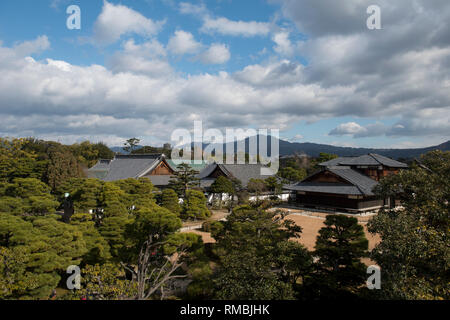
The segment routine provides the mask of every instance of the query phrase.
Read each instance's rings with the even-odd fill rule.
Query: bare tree
[[[162,257],[162,261],[156,257],[156,250],[162,247],[166,242],[154,242],[154,236],[149,236],[149,238],[142,246],[140,251],[136,268],[131,268],[123,263],[121,263],[123,267],[132,273],[133,281],[137,281],[137,295],[133,298],[136,300],[147,300],[160,289],[162,290],[163,286],[173,280],[179,278],[183,278],[187,275],[174,275],[175,271],[182,265],[181,258],[186,252],[183,248],[179,251],[171,256],[166,256]]]

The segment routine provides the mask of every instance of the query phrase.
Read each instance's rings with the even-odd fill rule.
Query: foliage
[[[102,207],[103,196],[102,193],[103,192],[104,182],[97,179],[71,178],[64,183],[57,189],[57,193],[60,199],[62,199],[65,193],[70,193],[70,198],[74,205],[75,211],[77,213],[85,213],[91,210]]]
[[[278,171],[278,176],[282,178],[282,179],[285,183],[292,184],[301,181],[306,178],[307,174],[306,169],[302,168],[297,169],[292,167],[287,167],[283,168],[280,168],[279,173]]]
[[[216,289],[216,297],[220,299],[289,299],[293,298],[292,284],[282,280],[287,275],[279,270],[286,270],[285,263],[280,255],[279,246],[293,238],[298,237],[302,229],[289,220],[284,220],[282,215],[278,212],[270,212],[249,206],[242,206],[234,209],[233,213],[228,216],[227,221],[221,223],[224,227],[212,229],[212,235],[216,240],[215,251],[219,258],[219,266],[214,275],[214,281]]]
[[[219,206],[220,210],[222,207],[222,201],[223,203],[222,196],[224,194],[229,194],[229,195],[234,193],[233,183],[230,180],[223,176],[219,176],[212,184],[210,188],[211,192],[220,195]]]
[[[131,178],[129,179],[112,182],[121,189],[125,194],[121,200],[128,209],[134,206],[134,210],[137,210],[148,207],[152,207],[155,203],[153,196],[153,192],[154,188],[152,183],[148,178],[144,178],[134,179]]]
[[[316,241],[314,255],[318,260],[316,264],[317,270],[312,280],[312,284],[309,284],[320,298],[336,298],[342,295],[350,295],[356,291],[366,280],[366,266],[361,262],[361,258],[367,256],[368,242],[365,236],[363,228],[358,222],[356,218],[339,215],[328,215],[324,223],[326,226],[319,230],[319,234]]]
[[[30,255],[27,254],[27,249],[23,247],[14,247],[12,248],[0,247],[0,299],[15,299],[26,298],[28,293],[37,289],[42,282],[42,280],[37,274],[27,271],[27,265],[30,261]]]
[[[15,178],[12,183],[0,183],[0,212],[5,212],[17,214],[37,214],[54,213],[59,205],[54,196],[50,194],[50,188],[38,179],[30,178]]]
[[[134,138],[129,138],[124,144],[124,145],[123,149],[127,152],[131,153],[132,152],[136,149],[140,142],[140,139]]]
[[[78,144],[74,144],[69,147],[71,151],[80,163],[89,168],[95,165],[99,159],[112,159],[114,156],[114,152],[109,149],[108,146],[101,142],[97,143],[92,143],[88,141],[85,141]]]
[[[174,213],[178,216],[180,216],[182,209],[179,203],[179,199],[177,194],[174,190],[170,189],[166,189],[162,191],[161,200],[161,206],[164,208],[168,209],[169,211]]]
[[[247,185],[247,187],[248,191],[257,195],[258,196],[263,192],[267,190],[267,187],[265,181],[261,179],[250,179]]]
[[[283,187],[281,182],[275,177],[269,177],[264,180],[266,187],[268,190],[276,194],[279,193],[281,193]]]
[[[135,221],[130,226],[128,236],[134,240],[134,248],[141,248],[143,244],[148,238],[151,235],[158,235],[160,240],[164,240],[168,235],[173,233],[181,228],[182,222],[175,213],[171,212],[167,209],[156,205],[151,209],[144,209],[137,212]]]
[[[183,204],[183,211],[181,217],[186,220],[189,219],[201,219],[199,220],[205,219],[211,216],[211,213],[207,207],[206,203],[206,199],[204,195],[201,191],[195,190],[188,190],[186,194],[186,198]]]
[[[11,182],[16,178],[26,178],[30,177],[39,178],[41,177],[35,173],[35,161],[37,157],[35,153],[24,150],[24,146],[27,142],[26,139],[12,139],[0,138],[0,182]]]
[[[190,167],[188,163],[182,163],[177,166],[177,169],[169,182],[169,188],[175,190],[179,196],[185,199],[186,197],[187,190],[192,188],[198,186],[200,180],[195,176],[199,173]]]
[[[379,195],[383,197],[393,196],[400,200],[402,207],[382,211],[370,220],[368,226],[370,232],[379,234],[382,241],[372,252],[371,256],[381,268],[382,276],[382,290],[377,290],[380,298],[387,299],[450,299],[450,283],[449,274],[450,250],[448,245],[449,229],[450,169],[450,152],[433,151],[423,156],[420,160],[420,165],[415,165],[409,170],[403,170],[397,175],[393,175],[383,179],[376,190]]]
[[[110,249],[109,245],[105,239],[101,236],[98,230],[95,226],[95,221],[94,223],[93,218],[90,214],[84,213],[77,213],[79,214],[74,214],[71,218],[70,224],[76,226],[78,230],[82,232],[83,238],[85,240],[87,252],[84,255],[82,259],[84,264],[102,264],[111,258]]]
[[[28,221],[20,217],[7,214],[0,214],[0,248],[6,257],[12,253],[18,252],[17,261],[11,263],[23,265],[9,269],[8,278],[14,279],[20,284],[23,278],[29,279],[30,283],[26,283],[24,287],[17,289],[12,288],[8,289],[11,295],[7,298],[18,298],[35,299],[48,297],[51,292],[57,285],[61,278],[59,274],[65,271],[69,265],[78,265],[87,250],[81,232],[74,227],[63,223],[56,219],[56,216],[36,217],[28,218]],[[1,277],[6,277],[4,272]]]
[[[128,300],[137,293],[137,285],[131,281],[126,279],[125,269],[118,264],[108,263],[101,265],[86,265],[81,271],[81,290],[76,290],[73,294],[77,299],[98,300]]]

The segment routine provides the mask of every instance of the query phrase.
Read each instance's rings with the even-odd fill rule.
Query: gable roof
[[[378,154],[370,153],[371,154],[364,155],[357,157],[341,157],[330,160],[319,164],[319,165],[327,167],[340,165],[347,166],[377,166],[382,165],[387,167],[398,168],[408,168],[407,164],[400,162]]]
[[[374,195],[372,190],[378,183],[378,182],[348,167],[342,166],[336,166],[332,167],[329,167],[310,176],[301,182],[285,187],[289,190],[324,193],[358,195],[364,195],[369,196]],[[338,176],[348,182],[350,184],[340,183],[310,182],[305,181],[326,171],[328,171]]]
[[[229,178],[235,178],[241,181],[243,186],[246,187],[250,179],[265,179],[274,175],[262,175],[260,170],[266,167],[260,164],[221,164],[213,163],[202,170],[197,176],[200,180],[209,179],[209,176],[218,168]]]
[[[94,177],[106,181],[112,181],[121,180],[129,178],[139,178],[157,166],[163,158],[162,154],[139,154],[134,155],[116,155],[113,160],[100,160],[95,166],[88,170],[89,177]]]

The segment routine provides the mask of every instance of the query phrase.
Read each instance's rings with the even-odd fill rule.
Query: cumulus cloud
[[[213,43],[209,48],[209,49],[204,52],[203,52],[197,57],[202,63],[207,64],[223,64],[227,62],[230,58],[231,56],[229,49],[226,45],[218,43]]]
[[[289,33],[285,31],[282,32],[279,32],[274,34],[272,38],[276,45],[274,48],[274,51],[283,56],[291,57],[294,53],[294,48],[289,38]]]
[[[179,5],[179,9],[180,13],[184,14],[203,15],[207,14],[208,12],[207,8],[206,7],[203,3],[198,5],[186,2],[181,2]]]
[[[153,136],[165,140],[176,127],[192,127],[191,119],[202,119],[206,127],[262,127],[286,129],[302,120],[308,121],[334,117],[350,117],[380,120],[366,125],[348,123],[337,126],[329,135],[349,135],[356,138],[374,136],[426,136],[449,137],[450,93],[450,31],[441,21],[450,21],[450,9],[443,0],[390,1],[381,0],[383,30],[371,31],[365,27],[365,8],[369,1],[361,0],[349,0],[344,3],[320,0],[310,1],[277,0],[281,3],[285,18],[292,19],[299,31],[305,33],[308,40],[295,42],[285,35],[295,53],[302,55],[308,62],[305,66],[288,57],[274,58],[262,63],[246,66],[235,72],[207,73],[183,76],[171,70],[166,51],[193,52],[198,58],[213,47],[198,47],[193,36],[186,46],[164,45],[150,38],[141,43],[126,41],[121,50],[112,56],[106,66],[77,66],[66,61],[36,60],[28,56],[49,47],[48,39],[44,37],[10,47],[0,47],[0,130],[2,135],[37,135],[71,137],[94,135],[105,137]],[[222,30],[222,34],[244,35],[240,24],[232,23]],[[216,45],[220,54],[215,54],[216,62],[228,61],[226,45]],[[270,34],[269,31],[255,31],[262,26],[258,25],[250,34]],[[114,39],[125,33],[112,31]],[[126,33],[140,33],[126,26]],[[393,125],[386,125],[388,119],[397,119]],[[308,17],[308,10],[316,10]],[[279,50],[283,42],[278,38]],[[210,18],[215,21],[231,21]],[[335,20],[348,17],[342,21]]]
[[[44,36],[40,36],[36,39],[31,41],[26,41],[16,44],[13,49],[16,54],[20,56],[25,56],[33,54],[42,52],[46,50],[50,47],[50,43],[47,36],[43,35]]]
[[[146,37],[150,37],[158,33],[164,24],[164,21],[154,21],[151,19],[145,17],[138,12],[120,4],[116,5],[110,3],[105,0],[101,13],[95,22],[94,27],[94,40],[98,43],[105,45],[118,41],[123,34],[137,34]]]
[[[154,39],[137,45],[134,40],[129,40],[124,42],[122,51],[117,52],[107,60],[107,65],[111,71],[115,73],[124,72],[147,75],[152,78],[159,78],[171,76],[173,72],[173,70],[166,57],[167,55],[166,50],[162,44]]]
[[[174,34],[170,39],[168,45],[168,49],[173,53],[179,55],[189,54],[193,54],[197,52],[202,48],[202,44],[196,41],[192,33],[181,30],[177,30]]]
[[[249,37],[258,36],[265,36],[269,34],[270,30],[270,24],[265,22],[249,21],[233,21],[223,17],[213,18],[207,16],[204,20],[203,24],[200,30],[206,33],[216,33],[224,35],[239,36]]]

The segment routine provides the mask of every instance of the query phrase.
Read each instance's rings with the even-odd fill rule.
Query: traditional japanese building
[[[357,157],[352,157],[338,158],[319,164],[324,168],[300,182],[286,187],[285,188],[292,191],[296,202],[299,206],[335,211],[345,211],[358,213],[380,209],[384,206],[390,206],[394,205],[394,199],[381,199],[374,194],[373,190],[380,179],[389,175],[398,173],[400,169],[408,168],[406,164],[394,160],[377,154],[370,154]]]
[[[113,181],[131,178],[137,178],[148,177],[156,187],[162,187],[167,186],[171,177],[176,170],[166,159],[164,154],[133,154],[131,155],[117,155],[111,160],[101,160],[93,167],[88,170],[88,177],[93,178],[97,178],[104,181]]]
[[[269,171],[268,168],[263,165],[259,164],[221,164],[213,163],[204,168],[199,174],[197,178],[200,178],[201,186],[207,190],[216,179],[220,176],[224,176],[229,179],[237,179],[241,182],[243,187],[246,188],[248,183],[251,179],[260,179],[264,180],[273,175],[274,174],[266,175]]]

